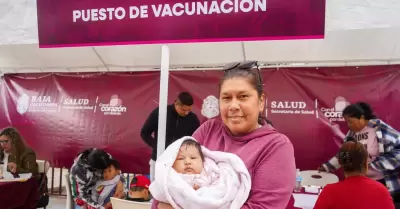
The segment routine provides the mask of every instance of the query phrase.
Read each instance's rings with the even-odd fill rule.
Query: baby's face
[[[180,149],[177,157],[173,165],[173,167],[178,173],[187,174],[199,174],[202,172],[203,166],[203,162],[200,155],[199,151],[197,150],[195,146],[189,146],[183,145]]]
[[[103,171],[103,176],[104,180],[112,180],[115,176],[119,175],[119,171],[112,165],[108,167],[104,170]]]

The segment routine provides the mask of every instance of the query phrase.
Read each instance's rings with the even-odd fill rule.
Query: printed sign
[[[121,0],[73,0],[69,1],[37,0],[37,6],[39,41],[40,47],[88,46],[103,45],[111,45],[161,43],[204,42],[231,41],[269,40],[288,39],[315,39],[324,37],[325,21],[325,0],[299,0],[294,2],[290,0],[205,0],[201,1],[191,0],[184,1],[174,0],[139,0],[135,1]]]

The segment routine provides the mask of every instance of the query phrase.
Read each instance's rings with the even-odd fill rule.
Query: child
[[[157,160],[156,164],[155,181],[152,182],[149,189],[155,200],[171,204],[173,208],[208,209],[240,209],[248,198],[251,186],[251,181],[249,173],[244,163],[238,156],[231,153],[211,151],[200,145],[193,137],[184,137],[169,145]]]
[[[94,187],[94,191],[92,191],[92,199],[103,206],[106,209],[111,209],[112,207],[110,199],[112,197],[119,198],[121,199],[125,197],[123,178],[120,173],[120,167],[119,163],[115,160],[111,160],[110,164],[103,172],[103,179],[96,183],[96,186]]]
[[[135,176],[132,180],[130,185],[130,189],[127,198],[126,196],[126,200],[128,200],[138,202],[148,202],[150,199],[150,193],[149,191],[150,181],[147,177],[143,176]]]
[[[192,139],[185,139],[182,143],[175,161],[172,167],[184,180],[186,182],[196,190],[204,186],[208,186],[217,180],[219,176],[215,173],[211,172],[206,172],[204,169],[206,162],[202,151],[201,146],[198,142]],[[207,176],[207,173],[212,174]]]

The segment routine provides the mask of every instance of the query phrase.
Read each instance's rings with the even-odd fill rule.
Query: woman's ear
[[[263,92],[260,96],[259,101],[259,111],[262,113],[263,112],[265,107],[266,96]]]

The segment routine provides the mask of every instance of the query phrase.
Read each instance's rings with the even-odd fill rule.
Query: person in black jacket
[[[175,102],[167,107],[167,118],[166,131],[165,148],[174,142],[184,136],[191,136],[194,132],[200,125],[200,122],[197,116],[191,110],[193,103],[193,99],[191,95],[187,92],[181,92]],[[157,158],[157,142],[158,122],[159,108],[158,107],[152,111],[148,117],[141,130],[141,136],[144,142],[152,148],[152,154],[150,162],[150,177],[153,182],[154,178],[154,172],[155,162]]]

